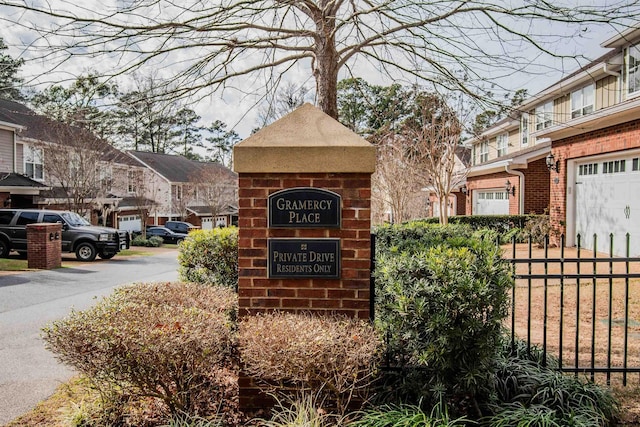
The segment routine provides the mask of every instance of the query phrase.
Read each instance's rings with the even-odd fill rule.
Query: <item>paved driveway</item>
[[[26,412],[52,393],[59,384],[66,381],[73,375],[73,371],[57,362],[51,353],[46,350],[40,337],[40,330],[46,323],[66,315],[72,308],[85,309],[94,303],[96,298],[109,294],[116,286],[134,282],[169,281],[177,280],[177,250],[155,250],[152,256],[116,257],[110,260],[90,263],[77,263],[66,259],[63,263],[64,268],[46,271],[33,271],[15,274],[0,274],[0,426]]]

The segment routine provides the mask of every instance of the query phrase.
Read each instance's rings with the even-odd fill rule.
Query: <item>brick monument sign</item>
[[[375,147],[312,105],[306,104],[236,145],[234,149],[234,169],[239,175],[239,280],[238,287],[240,316],[275,310],[321,314],[338,314],[364,319],[369,318],[370,296],[370,257],[371,175],[374,171],[376,156]],[[240,378],[240,406],[251,409],[252,388],[250,378]]]

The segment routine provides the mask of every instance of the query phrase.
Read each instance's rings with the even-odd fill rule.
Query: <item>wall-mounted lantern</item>
[[[556,160],[553,154],[554,153],[549,153],[546,157],[545,162],[546,160],[546,165],[549,171],[554,171],[559,174],[560,167],[559,160]]]
[[[515,196],[516,189],[514,185],[513,186],[509,180],[508,179],[505,183],[505,189],[508,194],[511,195]]]

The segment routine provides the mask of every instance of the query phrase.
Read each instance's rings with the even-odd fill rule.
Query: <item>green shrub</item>
[[[421,220],[407,223],[400,225],[388,225],[375,228],[376,252],[377,257],[387,254],[413,254],[421,252],[435,246],[444,245],[451,247],[461,247],[467,245],[474,234],[473,229],[466,225],[452,225],[444,226],[437,224],[428,224]]]
[[[181,280],[211,285],[213,284],[237,289],[238,277],[238,231],[236,227],[228,227],[209,230],[193,230],[181,244],[178,259],[180,265],[179,272]]]
[[[135,400],[156,399],[173,415],[191,415],[204,414],[226,401],[237,385],[234,381],[237,371],[235,324],[237,309],[237,297],[228,289],[207,287],[197,284],[153,283],[149,284],[136,284],[120,288],[88,310],[74,311],[66,318],[56,321],[44,328],[44,338],[47,347],[56,354],[57,358],[85,375],[100,388],[111,390]]]
[[[540,215],[530,214],[528,215],[482,215],[460,216],[452,216],[448,218],[449,224],[456,225],[458,224],[470,226],[473,230],[486,229],[490,229],[501,235],[506,233],[515,228],[523,229],[528,222],[539,217],[543,217],[546,215]],[[438,218],[427,218],[419,221],[427,224],[438,224]]]
[[[286,385],[309,391],[321,400],[335,402],[339,413],[343,415],[353,398],[364,398],[377,370],[382,344],[380,337],[369,323],[364,321],[337,317],[303,315],[278,312],[247,317],[241,322],[239,339],[241,356],[244,368],[248,374],[262,381],[268,392],[284,392],[281,386]],[[268,388],[275,387],[275,391]]]
[[[149,239],[145,238],[141,235],[140,235],[133,238],[131,242],[132,246],[155,247],[160,247],[163,243],[162,237],[158,236],[151,236]]]
[[[413,384],[404,382],[411,394],[420,389],[420,395],[431,397],[434,389],[441,389],[448,398],[462,402],[491,392],[495,369],[494,360],[500,349],[502,326],[508,307],[507,291],[512,285],[509,263],[502,259],[500,246],[496,245],[491,233],[480,238],[467,227],[460,226],[446,227],[411,224],[398,227],[399,234],[404,235],[409,229],[415,240],[393,245],[403,248],[378,252],[376,270],[376,325],[387,335],[389,358],[396,366],[417,368],[411,375],[419,381]],[[392,243],[397,239],[392,230],[386,230]],[[396,384],[394,388],[397,392],[400,385]]]

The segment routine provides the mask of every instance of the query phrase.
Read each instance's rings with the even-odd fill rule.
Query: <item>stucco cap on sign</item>
[[[311,104],[306,103],[294,111],[234,146],[234,170],[239,173],[261,173],[276,172],[295,173],[300,172],[323,173],[373,173],[375,169],[376,152],[374,146],[352,131]]]

